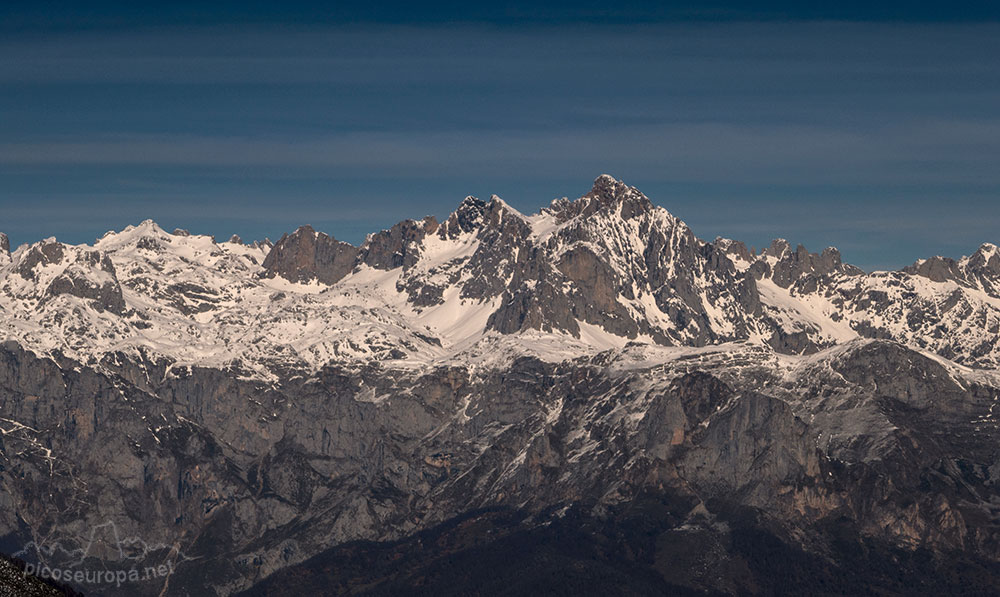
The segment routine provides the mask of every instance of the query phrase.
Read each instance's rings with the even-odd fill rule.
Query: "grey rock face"
[[[983,522],[972,514],[998,495],[991,468],[999,431],[989,412],[1000,391],[982,386],[956,384],[940,365],[894,343],[872,343],[843,353],[826,368],[802,369],[791,380],[779,369],[769,370],[758,354],[671,363],[654,368],[617,371],[599,361],[554,364],[524,357],[501,369],[473,371],[463,366],[419,371],[331,366],[311,376],[285,379],[277,386],[239,379],[235,373],[191,367],[168,372],[167,362],[116,354],[94,369],[39,359],[10,344],[0,351],[0,405],[5,419],[25,426],[16,432],[5,423],[1,500],[10,505],[0,517],[7,543],[25,541],[24,527],[80,534],[113,519],[123,532],[178,545],[187,557],[170,581],[171,594],[204,594],[206,578],[216,592],[226,594],[333,545],[357,539],[393,539],[477,508],[499,506],[523,508],[543,516],[564,504],[583,504],[597,514],[666,488],[689,497],[709,517],[719,499],[754,508],[808,545],[823,541],[822,520],[836,512],[875,534],[888,525],[901,546],[915,540],[932,549],[965,549],[1000,558],[1000,525]],[[130,586],[126,594],[156,594],[162,584]],[[939,467],[962,459],[964,468]],[[941,476],[927,488],[927,474]]]
[[[354,268],[359,250],[348,243],[341,242],[323,233],[317,232],[309,226],[303,226],[290,235],[284,235],[273,247],[262,265],[268,277],[279,276],[293,282],[305,282],[316,280],[326,284],[332,284],[341,279]]]
[[[945,282],[952,281],[969,288],[980,289],[995,297],[1000,297],[1000,252],[994,244],[983,244],[972,256],[958,260],[938,256],[923,260],[905,268],[904,272],[924,277],[936,282]]]
[[[441,226],[438,232],[442,237],[456,238],[463,233],[471,232],[478,228],[482,222],[486,208],[486,202],[472,196],[467,196],[460,204],[456,210]]]
[[[904,271],[925,277],[936,282],[941,282],[960,279],[962,276],[957,262],[953,259],[937,256],[916,264],[904,268]]]
[[[12,258],[10,253],[9,238],[4,234],[0,232],[0,265],[4,265],[9,264]]]
[[[630,316],[622,304],[617,301],[618,297],[631,295],[630,290],[617,275],[615,271],[588,248],[581,246],[565,252],[557,266],[559,270],[579,290],[570,297],[573,307],[569,310],[583,321],[598,323],[605,329],[621,336],[636,338],[640,327]]]
[[[713,244],[719,248],[726,256],[731,256],[737,260],[750,263],[754,262],[756,258],[743,242],[719,237]]]
[[[744,494],[744,503],[765,508],[776,498],[775,488],[793,485],[802,480],[819,476],[822,456],[816,449],[807,425],[796,417],[791,407],[783,401],[756,393],[748,393],[733,402],[729,408],[724,408],[703,427],[695,429],[690,440],[693,446],[681,463],[681,474],[710,494],[719,495],[735,492]],[[766,454],[764,463],[760,460],[761,454]]]
[[[583,197],[588,201],[577,202],[569,209],[573,216],[586,216],[601,210],[618,210],[622,218],[627,220],[648,212],[652,209],[652,205],[648,198],[636,189],[606,174],[600,176],[596,179],[590,192]]]
[[[806,331],[788,332],[780,328],[774,330],[769,338],[768,343],[776,352],[794,355],[811,354],[819,351],[820,347],[816,343]]]
[[[108,311],[121,315],[125,309],[125,303],[114,266],[109,257],[99,252],[94,251],[81,254],[75,263],[67,268],[49,284],[46,293],[50,296],[57,296],[61,294],[68,294],[93,301],[99,311]],[[95,279],[88,274],[95,269],[106,274],[103,279]]]
[[[20,262],[17,269],[17,273],[26,280],[30,280],[34,279],[36,266],[43,265],[49,265],[61,262],[64,256],[64,248],[62,244],[53,240],[48,240],[33,246]]]
[[[1000,253],[995,245],[989,244],[983,244],[971,257],[968,262],[968,268],[972,271],[984,275],[996,276],[1000,275]]]
[[[504,281],[522,273],[522,268],[526,267],[531,244],[528,239],[532,231],[524,218],[512,211],[499,197],[494,196],[476,213],[474,221],[470,218],[462,225],[477,229],[479,245],[476,251],[462,269],[469,279],[463,284],[461,294],[463,298],[482,300],[497,296],[507,288]],[[450,218],[446,224],[451,230],[452,226]]]
[[[771,278],[777,285],[783,288],[787,288],[798,281],[806,292],[814,292],[818,286],[816,278],[838,273],[843,273],[854,275],[861,273],[855,268],[847,268],[842,264],[840,252],[835,248],[831,247],[824,250],[821,254],[811,253],[800,244],[794,252],[788,249],[787,243],[781,244],[781,241],[775,241],[767,251],[767,255],[782,254],[777,263],[773,267]],[[802,279],[808,277],[807,281]]]
[[[121,315],[125,312],[125,303],[114,265],[108,255],[98,251],[69,252],[63,244],[52,240],[48,240],[33,246],[22,257],[15,268],[16,274],[26,281],[37,282],[39,278],[39,269],[48,266],[62,267],[61,271],[44,286],[43,296],[49,298],[66,294],[90,300],[98,311],[106,311]]]
[[[415,263],[419,255],[419,243],[428,234],[437,229],[437,220],[431,217],[419,222],[412,220],[401,222],[389,229],[370,235],[360,248],[359,261],[367,264],[376,269],[389,270],[401,267],[409,267]]]
[[[525,330],[540,330],[547,331],[560,330],[579,335],[579,324],[573,316],[573,306],[570,300],[552,281],[557,275],[549,263],[534,252],[529,259],[519,278],[515,279],[511,285],[512,289],[506,290],[499,308],[491,314],[487,323],[487,329],[510,335]]]
[[[768,248],[766,248],[761,252],[762,256],[769,256],[780,260],[791,253],[790,245],[786,239],[774,239]]]
[[[449,286],[459,286],[459,298],[482,302],[495,298],[506,290],[507,284],[523,265],[529,246],[530,229],[524,218],[506,205],[499,197],[493,196],[488,203],[473,197],[467,197],[450,217],[439,225],[433,217],[425,218],[408,236],[401,231],[395,235],[400,239],[386,244],[386,239],[393,237],[393,231],[385,231],[381,236],[372,236],[362,249],[364,253],[371,244],[368,260],[384,269],[390,266],[404,268],[397,288],[406,291],[415,307],[433,306],[443,302],[443,290]],[[474,252],[437,265],[429,270],[414,267],[422,254],[421,240],[432,235],[442,240],[462,240],[476,243]],[[390,253],[405,257],[390,258]]]

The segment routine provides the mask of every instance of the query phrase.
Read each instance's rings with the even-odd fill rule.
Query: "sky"
[[[989,3],[827,3],[835,6],[803,7],[794,2],[602,3],[360,3],[173,2],[151,12],[143,3],[93,2],[80,6],[48,2],[8,2],[0,6],[0,228],[16,245],[52,236],[70,243],[92,242],[106,231],[152,218],[168,231],[178,227],[222,238],[275,239],[305,223],[356,245],[369,233],[424,214],[446,217],[466,195],[499,195],[524,213],[533,213],[556,197],[579,197],[602,172],[621,178],[682,219],[702,238],[731,237],[761,248],[778,236],[816,251],[834,244],[847,261],[868,269],[894,269],[935,254],[959,257],[1000,236],[1000,6]]]

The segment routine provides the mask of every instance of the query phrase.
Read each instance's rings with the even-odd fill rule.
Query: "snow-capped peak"
[[[705,244],[684,224],[629,185],[603,174],[586,195],[573,201],[562,199],[527,217],[495,195],[487,202],[467,196],[444,223],[432,217],[406,221],[371,235],[357,248],[304,225],[273,245],[166,232],[150,220],[107,234],[92,245],[69,246],[50,239],[0,256],[0,324],[4,335],[42,353],[57,350],[86,361],[99,361],[105,352],[142,348],[179,362],[238,366],[265,378],[272,366],[318,367],[330,361],[385,359],[419,360],[454,358],[499,334],[549,339],[566,347],[565,355],[635,342],[693,346],[738,342],[761,344],[782,352],[807,352],[862,336],[897,339],[966,363],[992,366],[1000,361],[996,339],[1000,322],[1000,252],[985,243],[974,256],[960,260],[926,260],[903,272],[866,273],[843,263],[834,247],[817,254],[779,239],[756,257],[740,242],[723,238]]]
[[[489,204],[494,206],[501,211],[509,213],[527,221],[527,217],[515,208],[511,206],[499,196],[495,194],[491,195]]]
[[[970,259],[975,259],[980,261],[985,264],[990,262],[1000,254],[997,246],[991,243],[983,243],[976,252]]]
[[[94,248],[102,250],[110,250],[134,243],[144,238],[149,239],[156,239],[166,241],[170,239],[173,235],[169,234],[159,226],[151,219],[146,219],[138,225],[129,225],[120,232],[110,231],[106,233],[95,243]]]

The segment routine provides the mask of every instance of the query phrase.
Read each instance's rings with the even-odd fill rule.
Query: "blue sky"
[[[464,196],[498,194],[520,210],[532,213],[555,197],[580,195],[604,171],[637,186],[708,240],[722,234],[760,247],[778,235],[816,250],[837,244],[847,260],[866,268],[896,268],[928,255],[967,255],[982,242],[1000,242],[1000,26],[989,3],[871,9],[859,2],[806,10],[791,3],[627,4],[610,11],[598,3],[473,5],[339,4],[336,10],[310,4],[220,3],[204,9],[181,2],[153,14],[128,4],[94,2],[72,12],[50,2],[0,7],[0,224],[15,245],[53,235],[68,242],[90,242],[105,231],[153,217],[165,228],[181,227],[222,237],[275,238],[305,222],[350,242],[407,217],[446,216]]]

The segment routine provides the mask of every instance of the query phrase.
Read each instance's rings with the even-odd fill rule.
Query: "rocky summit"
[[[830,247],[817,252],[778,239],[758,254],[729,238],[707,242],[635,188],[604,174],[577,200],[560,199],[526,216],[499,199],[467,197],[447,219],[406,220],[353,246],[305,225],[272,244],[165,231],[150,220],[80,246],[45,240],[13,249],[0,237],[0,550],[62,590],[102,595],[530,594],[996,593],[1000,582],[1000,372],[1000,250],[988,243],[961,260],[932,256],[899,271],[863,272]]]

